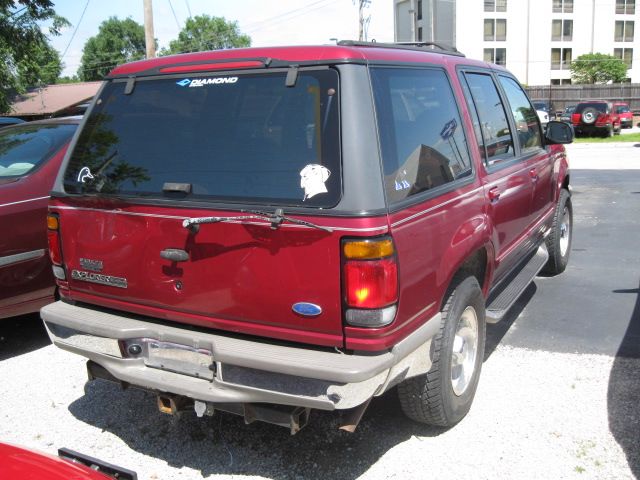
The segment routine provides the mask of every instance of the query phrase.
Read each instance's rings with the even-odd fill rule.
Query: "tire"
[[[549,254],[549,259],[543,270],[545,274],[556,275],[561,273],[566,269],[571,251],[573,223],[573,214],[571,198],[569,193],[566,189],[562,189],[560,193],[560,197],[554,214],[552,228],[550,233],[546,239],[546,243]]]
[[[614,135],[620,135],[621,133],[622,127],[621,123],[616,130],[615,128],[614,131]]]
[[[438,335],[432,339],[431,347],[432,365],[427,374],[407,379],[398,386],[398,391],[401,407],[406,416],[417,422],[443,427],[451,427],[459,422],[469,411],[478,385],[484,354],[486,330],[485,321],[485,301],[480,287],[475,277],[466,277],[449,293],[442,311],[441,327]],[[458,353],[455,357],[463,361],[462,365],[452,366],[454,359],[454,346]]]
[[[584,109],[581,115],[581,119],[584,124],[590,125],[595,123],[598,116],[598,110],[592,107],[589,107]]]
[[[612,126],[610,127],[609,127],[605,130],[604,135],[605,138],[609,138],[613,136],[614,132],[614,128]]]

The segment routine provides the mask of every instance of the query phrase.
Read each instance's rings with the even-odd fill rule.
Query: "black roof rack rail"
[[[337,42],[337,45],[344,46],[365,47],[388,48],[404,49],[413,50],[424,51],[426,50],[439,53],[457,56],[465,57],[465,55],[452,46],[440,43],[432,42],[402,42],[386,43],[371,41],[373,42],[368,42],[348,40],[344,40]]]

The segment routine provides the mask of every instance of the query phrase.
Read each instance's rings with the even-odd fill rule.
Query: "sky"
[[[358,13],[357,0],[159,0],[153,0],[154,32],[160,48],[168,46],[169,42],[177,37],[188,17],[204,14],[223,17],[228,21],[237,21],[241,32],[252,37],[252,46],[323,44],[333,43],[332,38],[358,40]],[[97,35],[100,23],[112,16],[124,19],[129,17],[143,25],[143,0],[53,0],[56,13],[66,18],[73,25],[64,29],[60,36],[51,38],[52,45],[63,55],[62,60],[65,65],[62,76],[76,75],[81,59],[83,46],[89,37]],[[393,41],[393,0],[370,0],[370,5],[365,11],[370,20],[368,31],[368,40]]]

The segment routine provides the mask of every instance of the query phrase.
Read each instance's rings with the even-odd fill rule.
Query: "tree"
[[[570,68],[573,83],[585,84],[606,83],[610,82],[617,83],[623,82],[627,76],[627,66],[624,61],[611,55],[599,53],[581,55],[572,62]]]
[[[176,40],[171,41],[167,49],[162,49],[159,55],[167,55],[180,53],[243,47],[249,47],[251,44],[251,38],[247,35],[242,34],[239,29],[237,22],[228,22],[222,17],[214,17],[207,15],[199,15],[188,19]]]
[[[111,17],[100,25],[98,34],[88,39],[84,46],[78,76],[81,80],[86,81],[100,80],[110,72],[115,66],[128,62],[145,58],[145,38],[144,27],[130,18],[121,20],[116,17]]]
[[[67,20],[57,15],[53,8],[53,2],[49,0],[0,0],[0,112],[5,113],[10,110],[9,97],[13,92],[21,93],[28,87],[50,83],[54,83],[62,68],[62,64],[58,53],[50,46],[48,38],[42,27],[49,23],[46,27],[49,35],[59,35],[61,28],[70,24]]]

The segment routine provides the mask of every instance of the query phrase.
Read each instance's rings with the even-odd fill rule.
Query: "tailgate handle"
[[[189,256],[188,252],[180,249],[169,248],[161,251],[160,256],[161,258],[176,262],[181,262],[189,260]]]

